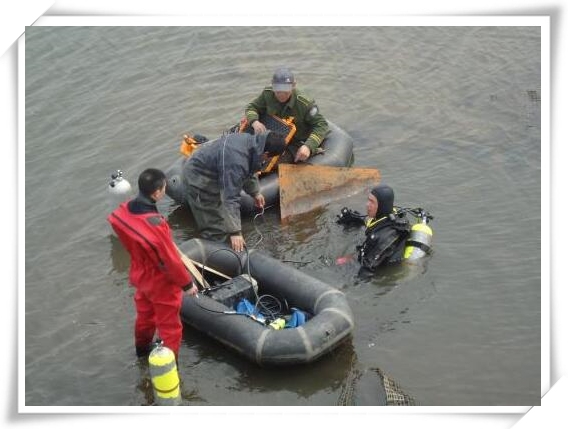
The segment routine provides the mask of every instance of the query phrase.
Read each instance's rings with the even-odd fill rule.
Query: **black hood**
[[[377,213],[375,217],[378,218],[389,215],[393,211],[394,201],[394,192],[392,188],[387,185],[380,185],[373,188],[370,193],[376,197],[379,204],[378,207]]]

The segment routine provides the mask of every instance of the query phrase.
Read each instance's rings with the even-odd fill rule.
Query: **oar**
[[[179,253],[182,261],[186,267],[192,275],[202,287],[206,289],[210,288],[210,286],[206,280],[203,277],[200,272],[190,259],[176,246]]]
[[[196,261],[189,258],[187,258],[190,262],[199,267],[209,272],[227,280],[231,279],[233,278],[229,276],[210,267],[204,265]]]

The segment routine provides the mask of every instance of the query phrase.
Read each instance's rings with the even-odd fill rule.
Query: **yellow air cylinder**
[[[433,234],[432,229],[425,223],[418,223],[412,226],[410,235],[406,243],[404,254],[404,259],[409,260],[416,260],[422,258],[431,251],[432,238]]]
[[[149,356],[149,368],[154,394],[155,401],[157,405],[179,405],[180,401],[180,382],[176,362],[175,355],[171,349],[160,344],[153,349]]]

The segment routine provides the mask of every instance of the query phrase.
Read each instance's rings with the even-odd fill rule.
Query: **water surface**
[[[111,234],[105,219],[108,212],[107,187],[111,172],[120,167],[134,185],[139,172],[148,167],[166,168],[177,159],[182,134],[193,131],[214,138],[242,117],[245,105],[268,83],[274,68],[286,64],[295,71],[299,86],[315,98],[323,114],[355,138],[355,166],[379,168],[383,181],[395,188],[397,205],[427,208],[433,215],[435,253],[420,270],[389,269],[369,280],[358,279],[355,265],[336,267],[330,261],[353,250],[363,233],[335,225],[335,216],[344,205],[364,212],[365,193],[334,202],[281,226],[277,210],[267,211],[263,218],[243,221],[248,243],[344,290],[357,318],[353,338],[328,356],[308,366],[280,369],[258,368],[193,329],[185,328],[180,363],[185,405],[335,405],[353,373],[380,368],[420,405],[478,405],[527,406],[540,404],[541,259],[540,27],[27,27],[26,32],[25,110],[26,114],[25,178],[25,405],[149,405],[146,368],[136,363],[132,343],[133,318],[132,289],[128,287],[128,256]],[[177,243],[195,235],[186,210],[167,198],[159,207],[172,224]],[[362,391],[360,397],[371,404],[374,398]]]

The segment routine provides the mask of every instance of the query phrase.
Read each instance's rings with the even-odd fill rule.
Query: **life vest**
[[[208,141],[207,137],[199,134],[192,135],[184,134],[182,142],[181,142],[179,150],[182,155],[187,158],[191,156],[195,150],[199,148],[199,145],[207,141]]]
[[[183,139],[180,145],[180,153],[186,157],[188,157],[198,148],[198,144],[196,140],[192,137],[184,134]]]

